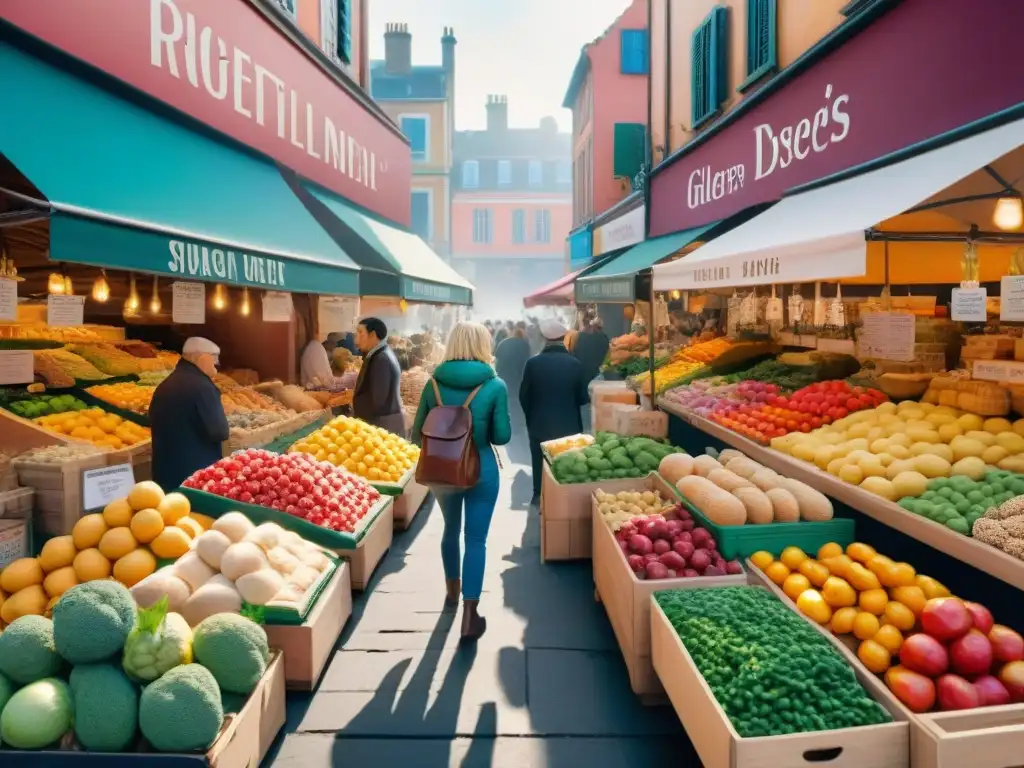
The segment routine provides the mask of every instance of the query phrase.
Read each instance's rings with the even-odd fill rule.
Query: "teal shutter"
[[[747,0],[747,76],[762,75],[777,66],[776,33],[776,14],[777,0]]]
[[[728,7],[716,6],[693,33],[691,40],[691,107],[692,129],[696,129],[715,114],[728,95]]]
[[[338,31],[337,40],[337,53],[339,58],[346,63],[351,63],[352,57],[351,4],[353,0],[320,0],[323,2],[337,2],[338,13],[337,14]]]
[[[644,161],[645,151],[646,128],[644,124],[634,123],[616,123],[614,127],[613,172],[614,177],[625,177],[631,179],[639,172]]]

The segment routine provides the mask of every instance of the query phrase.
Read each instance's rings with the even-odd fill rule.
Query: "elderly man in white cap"
[[[205,338],[191,337],[184,344],[182,357],[174,371],[155,390],[149,412],[152,433],[153,461],[153,480],[168,491],[178,487],[193,472],[211,465],[222,457],[222,443],[230,437],[230,430],[218,389],[211,378],[216,374],[220,351],[217,345]]]
[[[589,402],[587,383],[581,362],[569,353],[564,344],[567,329],[558,319],[545,319],[540,322],[540,331],[545,340],[545,345],[540,353],[528,360],[525,367],[519,397],[525,417],[530,442],[533,476],[533,504],[539,503],[543,465],[540,443],[582,432],[581,408]]]

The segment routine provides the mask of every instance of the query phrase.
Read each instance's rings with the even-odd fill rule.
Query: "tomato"
[[[847,409],[841,407],[837,407],[835,411],[835,415],[834,417],[836,420],[844,418],[850,414]]]
[[[810,424],[812,428],[816,429],[821,427],[823,423],[821,418],[815,417],[810,420]]]

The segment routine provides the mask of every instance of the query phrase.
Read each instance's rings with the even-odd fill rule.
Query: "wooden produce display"
[[[346,561],[339,564],[328,584],[318,598],[316,603],[301,625],[286,625],[268,624],[264,625],[270,645],[284,653],[284,674],[287,687],[294,690],[313,691],[329,661],[336,642],[352,613],[351,576],[350,566]]]
[[[775,768],[818,765],[826,765],[836,768],[909,768],[909,723],[903,709],[891,706],[884,684],[875,675],[853,668],[858,680],[868,693],[892,715],[894,722],[877,725],[775,736],[744,738],[739,735],[714,695],[664,612],[650,596],[651,657],[655,671],[705,768]]]
[[[646,703],[660,703],[664,689],[656,674],[652,663],[650,624],[651,597],[655,592],[668,589],[706,588],[741,585],[746,583],[745,575],[732,575],[656,580],[639,580],[630,568],[611,530],[599,514],[597,501],[592,499],[593,567],[596,595],[604,606],[626,664],[632,689]],[[658,490],[666,500],[676,497],[675,491],[658,475],[653,473],[646,478],[631,480],[632,488],[623,490]]]
[[[415,479],[415,466],[407,474],[402,493],[394,498],[393,506],[394,510],[394,526],[396,530],[405,530],[409,528],[418,513],[423,506],[429,494],[429,489],[425,486],[418,484]]]
[[[85,471],[109,466],[107,453],[97,453],[74,458],[60,463],[34,463],[26,461],[15,462],[20,485],[35,489],[35,528],[44,536],[56,536],[70,533],[77,520],[84,514],[83,475]]]
[[[751,581],[769,589],[783,603],[809,623],[835,647],[857,673],[872,676],[881,684],[880,700],[890,712],[898,709],[910,724],[910,768],[954,768],[968,765],[972,768],[1008,768],[1020,762],[1024,749],[1024,703],[959,711],[916,714],[904,706],[880,679],[869,671],[858,658],[855,649],[824,627],[808,619],[798,609],[793,601],[759,569],[748,560],[746,564]]]
[[[383,559],[392,544],[394,528],[394,503],[390,497],[384,497],[384,506],[364,531],[354,549],[334,549],[335,553],[349,562],[351,571],[351,587],[353,591],[364,591],[377,567]]]

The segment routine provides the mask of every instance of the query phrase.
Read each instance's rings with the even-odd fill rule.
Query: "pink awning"
[[[540,306],[566,306],[574,303],[574,281],[585,270],[581,269],[564,276],[553,282],[546,285],[526,296],[523,300],[524,307],[529,308]]]

